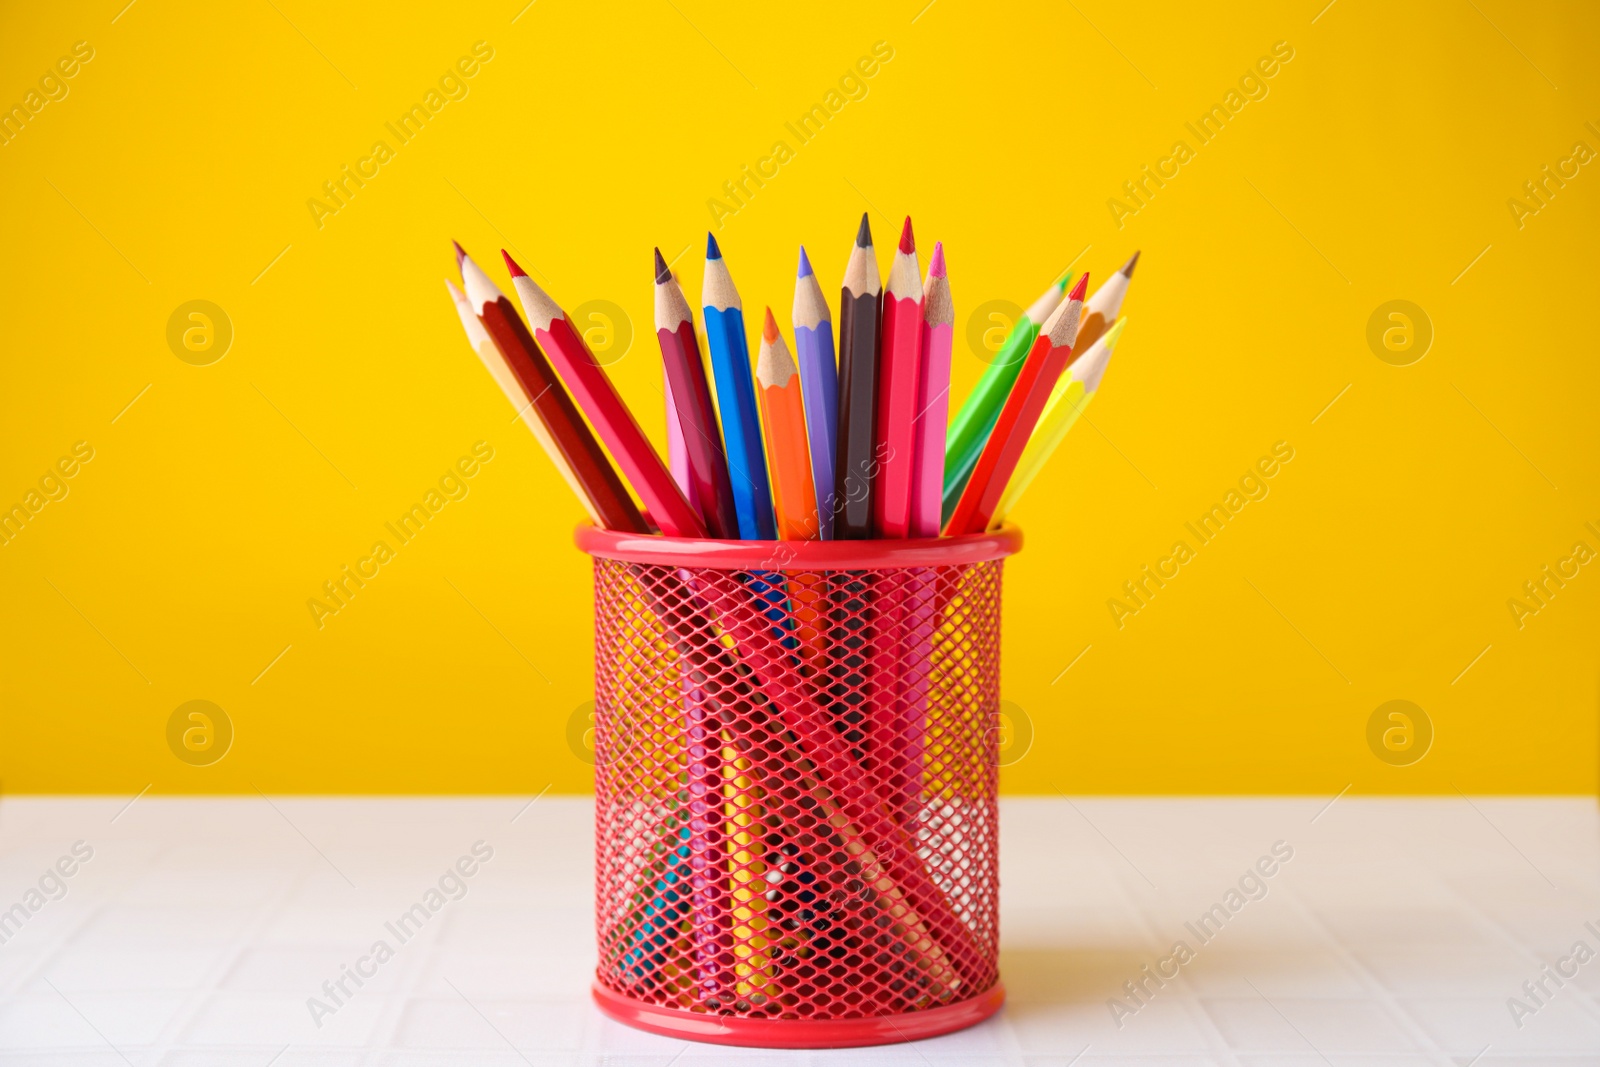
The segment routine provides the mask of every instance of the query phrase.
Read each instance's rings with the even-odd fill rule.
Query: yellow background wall
[[[1600,172],[1585,164],[1534,213],[1507,204],[1581,143],[1600,151],[1596,10],[1582,3],[1181,3],[773,5],[654,0],[608,6],[551,0],[369,7],[288,0],[230,5],[106,2],[9,6],[0,35],[0,103],[19,102],[78,40],[94,55],[0,152],[4,204],[0,504],[18,502],[81,440],[94,455],[0,552],[4,791],[575,792],[588,788],[567,727],[590,690],[589,568],[569,540],[580,511],[467,346],[441,284],[456,236],[503,280],[495,249],[510,246],[568,307],[603,299],[624,309],[634,336],[612,371],[659,442],[659,363],[650,326],[650,245],[675,258],[694,296],[710,197],[785,140],[794,157],[717,231],[749,308],[771,302],[786,325],[800,240],[834,294],[859,212],[869,210],[884,247],[906,211],[926,244],[946,242],[958,308],[957,395],[982,367],[966,338],[972,311],[990,300],[1026,303],[1069,262],[1102,278],[1140,247],[1127,331],[1098,400],[1016,514],[1029,546],[1008,570],[1004,690],[1032,746],[1004,772],[1013,792],[1587,792],[1596,789],[1599,567],[1591,565],[1520,621],[1507,603],[1581,541],[1600,550],[1594,322]],[[480,440],[495,456],[425,530],[319,630],[307,602]],[[1154,563],[1278,441],[1294,460],[1121,629],[1107,603]],[[168,748],[173,709],[196,698],[222,707],[236,734],[224,759],[191,767]],[[235,335],[224,359],[196,367],[168,347],[168,317],[196,298],[223,308]],[[1394,298],[1420,306],[1435,336],[1421,361],[1394,367],[1368,347],[1368,318]],[[1420,706],[1435,736],[1421,761],[1393,767],[1367,743],[1373,710],[1395,698]],[[409,144],[385,130],[481,40],[494,54]],[[894,53],[807,145],[786,130],[881,40]],[[1208,145],[1187,129],[1280,42],[1293,54]],[[383,139],[394,154],[339,212],[317,219],[306,203]],[[1140,209],[1122,190],[1182,140],[1194,154]]]

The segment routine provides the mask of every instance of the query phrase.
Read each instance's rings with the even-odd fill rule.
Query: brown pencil
[[[881,282],[867,216],[864,212],[843,280],[839,330],[840,349],[838,442],[835,480],[836,504],[835,538],[842,540],[870,539],[873,535],[873,484],[878,472],[875,437],[879,352],[879,317],[881,298]]]

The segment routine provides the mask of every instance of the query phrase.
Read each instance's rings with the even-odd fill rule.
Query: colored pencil
[[[814,491],[800,376],[769,307],[765,316],[755,378],[763,417],[766,447],[772,482],[777,533],[780,540],[817,540],[819,516]],[[825,670],[823,586],[820,574],[802,570],[786,576],[792,618],[781,620],[791,626],[811,668]],[[774,573],[767,575],[776,589],[784,576]]]
[[[904,894],[907,918],[919,912],[939,934],[938,956],[929,947],[921,950],[922,966],[946,967],[945,952],[961,976],[969,980],[984,967],[970,928],[956,915],[943,891],[933,882],[919,853],[919,846],[889,813],[873,778],[853,757],[825,714],[810,695],[811,689],[768,625],[762,623],[731,573],[709,569],[703,574],[721,613],[720,624],[734,639],[736,653],[750,673],[760,694],[773,705],[782,724],[795,738],[798,752],[815,775],[819,790],[837,809],[841,821],[829,821],[845,837],[854,827],[862,849],[870,849],[882,865],[869,872],[864,862],[861,877],[881,893],[892,887]],[[943,983],[946,997],[952,985]]]
[[[1137,250],[1127,262],[1092,294],[1085,305],[1077,337],[1074,342],[1074,350],[1086,354],[1093,345],[1117,319],[1140,254]]]
[[[779,540],[812,540],[818,537],[818,521],[806,427],[800,374],[770,311],[767,307],[755,375],[764,423],[765,443],[771,476],[777,532]]]
[[[1065,273],[1028,307],[1010,330],[993,360],[988,365],[950,423],[947,439],[942,508],[943,519],[947,521],[971,475],[972,470],[1043,323],[1061,303],[1069,277]]]
[[[706,526],[688,503],[613,384],[560,307],[502,250],[524,311],[536,339],[547,348],[564,381],[664,534],[675,537],[705,537]]]
[[[768,474],[763,450],[740,298],[714,236],[708,234],[704,281],[702,289],[703,315],[718,401],[729,474],[740,539],[773,540],[776,536]]]
[[[1001,522],[1032,482],[1097,392],[1106,368],[1127,320],[1122,317],[1096,340],[1081,357],[1076,358],[1054,388],[992,518],[991,527]]]
[[[872,495],[878,468],[875,430],[877,402],[881,284],[867,214],[863,214],[843,280],[839,324],[839,407],[835,491],[840,499],[836,507],[834,532],[837,539],[859,540],[873,537]]]
[[[699,498],[690,468],[687,445],[673,396],[671,382],[663,369],[663,395],[669,472],[692,509],[704,516],[699,503]]]
[[[1088,277],[1086,273],[1043,327],[1028,356],[984,446],[970,478],[944,531],[949,537],[985,531],[1048,398],[1071,357]]]
[[[721,539],[737,539],[740,535],[722,437],[711,398],[691,311],[679,285],[657,248],[655,255],[654,316],[657,338],[671,390],[672,406],[682,433],[689,470],[701,512],[711,536]]]
[[[917,396],[917,441],[912,490],[910,536],[914,538],[938,537],[941,524],[942,494],[952,358],[954,312],[942,243],[936,243],[923,286],[921,337],[924,363]]]
[[[692,668],[694,680],[703,687],[704,705],[715,709],[737,755],[748,760],[749,776],[771,796],[786,795],[798,785],[853,863],[858,888],[834,887],[857,895],[861,883],[870,889],[883,913],[882,927],[901,940],[910,952],[903,975],[914,988],[906,993],[919,1004],[928,996],[947,1001],[982,967],[979,949],[966,926],[931,879],[913,841],[883,812],[858,764],[831,729],[773,630],[759,615],[735,575],[714,569],[704,572],[700,590],[686,589],[680,573],[633,567],[648,604],[669,624],[670,639]],[[687,595],[706,609],[684,614],[679,606]],[[782,768],[800,770],[798,779]]]
[[[924,363],[918,385],[915,460],[913,467],[910,536],[916,539],[939,536],[954,317],[943,247],[936,242],[922,290],[920,341]],[[938,608],[936,582],[932,573],[905,571],[899,595],[906,624],[905,639],[909,652],[896,694],[896,727],[900,733],[891,798],[899,805],[897,813],[902,824],[911,833],[922,823],[924,762],[928,738],[929,696]]]
[[[450,280],[446,278],[445,283],[463,327],[476,354],[518,414],[520,419],[544,449],[559,473],[577,498],[593,523],[601,527],[601,519],[570,465],[555,444],[540,418],[525,396],[520,382],[475,313],[465,294]]]
[[[509,300],[457,244],[456,249],[468,303],[516,377],[525,398],[547,430],[547,438],[541,438],[559,468],[570,468],[590,511],[599,516],[603,528],[633,533],[649,533],[648,527],[624,485],[531,334]]]
[[[622,957],[623,967],[634,977],[642,980],[648,988],[659,984],[660,978],[652,980],[668,961],[667,949],[680,939],[680,928],[688,910],[689,894],[687,885],[690,869],[689,829],[685,827],[674,833],[678,843],[666,860],[665,869],[657,876],[652,890],[639,915],[639,921],[629,937],[629,947]]]
[[[875,536],[901,540],[910,536],[912,487],[915,480],[919,383],[922,373],[922,287],[911,219],[906,217],[883,294],[880,334],[876,438],[882,465],[873,496]]]
[[[832,539],[835,513],[834,492],[838,414],[838,381],[831,314],[803,245],[800,250],[792,318],[796,355],[799,367],[818,516],[818,536],[824,540]]]

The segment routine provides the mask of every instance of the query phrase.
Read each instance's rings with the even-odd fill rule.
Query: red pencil
[[[924,355],[922,343],[922,286],[910,216],[906,217],[883,296],[878,387],[877,436],[878,455],[882,457],[882,468],[873,499],[876,536],[892,540],[910,537],[912,492],[916,472],[918,393]]]
[[[559,453],[588,498],[590,512],[597,515],[603,528],[641,534],[651,532],[631,497],[509,299],[497,289],[477,264],[456,244],[456,254],[469,304],[515,375],[528,402],[544,426],[551,444]]]
[[[1056,382],[1071,359],[1088,279],[1085,273],[1068,296],[1044,324],[1008,396],[968,482],[944,530],[947,537],[986,531],[1008,482]]]
[[[705,538],[705,525],[689,504],[608,377],[560,307],[502,250],[520,299],[536,338],[548,349],[562,376],[656,523],[667,536]]]

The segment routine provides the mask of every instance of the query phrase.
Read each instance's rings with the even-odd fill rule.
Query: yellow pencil
[[[760,821],[759,794],[748,758],[741,756],[736,746],[725,746],[723,752],[725,813],[729,828],[727,843],[732,903],[735,991],[737,998],[754,1006],[764,1004],[775,994],[772,955],[773,942],[768,911],[764,834]]]
[[[1009,484],[992,517],[991,528],[998,527],[1053,453],[1097,391],[1109,360],[1126,323],[1126,317],[1118,320],[1079,358],[1072,363],[1057,383],[1024,450]]]

